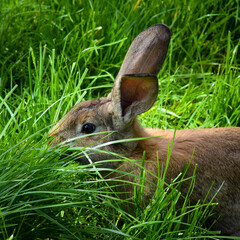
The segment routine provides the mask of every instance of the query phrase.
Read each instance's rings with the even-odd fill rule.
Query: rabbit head
[[[137,138],[141,128],[136,118],[140,114],[148,110],[154,103],[158,94],[158,82],[157,75],[165,59],[170,39],[170,31],[168,27],[162,24],[158,24],[150,27],[141,33],[135,38],[128,51],[114,83],[113,89],[107,97],[103,97],[96,100],[91,100],[80,103],[71,109],[54,127],[49,134],[54,137],[52,143],[52,147],[59,142],[67,142],[79,147],[91,147],[103,144],[101,149],[102,150],[124,155],[131,157],[137,146],[138,141],[123,141],[111,144],[104,144],[105,143],[120,140]],[[113,159],[108,153],[91,152],[90,158],[94,162],[105,159]],[[88,159],[81,155],[78,160],[84,162]]]

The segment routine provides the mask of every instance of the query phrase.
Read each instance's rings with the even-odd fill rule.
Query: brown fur
[[[84,102],[79,104],[63,117],[51,131],[51,135],[56,137],[51,145],[55,145],[59,142],[70,141],[76,146],[94,146],[100,144],[123,139],[154,137],[154,138],[122,142],[106,145],[101,149],[123,155],[141,161],[144,151],[146,155],[145,167],[156,176],[159,168],[157,160],[157,153],[164,169],[166,165],[166,160],[169,155],[169,149],[173,140],[173,145],[165,182],[169,182],[183,172],[186,165],[192,159],[186,176],[192,176],[196,164],[197,170],[195,178],[195,188],[191,196],[192,203],[203,200],[212,184],[213,184],[209,197],[210,200],[217,191],[221,188],[215,199],[219,204],[216,208],[214,218],[221,217],[215,227],[225,234],[240,236],[240,129],[235,127],[208,129],[194,129],[177,131],[174,139],[174,131],[155,129],[143,129],[136,119],[137,115],[148,110],[154,102],[158,93],[158,80],[156,76],[165,58],[170,38],[170,30],[164,25],[154,25],[138,35],[132,44],[126,56],[121,69],[115,81],[113,89],[108,97]],[[140,175],[140,169],[131,162],[110,162],[105,165],[112,168],[119,168],[123,171]],[[90,150],[90,157],[93,162],[106,159],[112,159],[111,154],[94,152]],[[88,135],[82,130],[85,123],[90,123],[97,127],[95,131],[102,134]],[[146,182],[145,201],[149,202],[154,193],[155,189]],[[147,179],[156,184],[157,178],[147,173]],[[182,186],[181,190],[184,196],[188,189],[188,184]],[[87,163],[87,158],[81,155],[76,159]],[[130,175],[126,175],[121,178],[131,181],[135,180]],[[103,139],[105,131],[115,131]],[[128,192],[132,192],[132,186],[130,183],[127,187]],[[81,137],[78,141],[75,137]]]

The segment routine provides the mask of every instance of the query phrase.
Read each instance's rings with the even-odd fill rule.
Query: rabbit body
[[[232,127],[209,129],[198,129],[180,130],[175,133],[171,130],[149,129],[142,128],[137,119],[137,115],[147,111],[154,103],[158,94],[158,80],[156,76],[164,61],[170,39],[170,31],[166,25],[158,24],[147,29],[137,36],[130,47],[114,84],[112,91],[107,97],[86,101],[77,105],[59,121],[50,134],[55,137],[51,145],[66,141],[71,142],[76,146],[95,146],[103,143],[101,150],[113,152],[141,161],[145,151],[145,167],[157,176],[159,167],[165,168],[167,158],[170,154],[169,164],[167,168],[166,182],[169,182],[183,172],[186,166],[190,162],[187,176],[192,176],[196,163],[197,169],[195,176],[195,187],[191,197],[191,202],[196,203],[200,200],[204,200],[211,186],[212,186],[209,196],[210,200],[216,193],[220,189],[214,201],[218,202],[218,206],[214,209],[215,213],[214,219],[220,218],[214,226],[224,234],[240,236],[240,128]],[[118,168],[125,172],[132,172],[139,176],[141,169],[132,162],[118,162],[114,161],[105,163],[105,167]],[[104,152],[89,151],[89,158],[94,162],[113,158],[111,154]],[[146,182],[146,189],[144,198],[147,204],[156,190]],[[147,172],[146,178],[151,182],[156,183],[158,179]],[[83,155],[79,155],[77,160],[88,163],[89,159]],[[181,188],[183,195],[187,193],[189,182]],[[135,179],[130,175],[123,175],[124,180],[132,181]],[[131,183],[126,186],[129,193],[133,191]],[[135,138],[139,140],[115,142],[117,140],[132,139]],[[111,132],[106,136],[106,132]],[[159,159],[157,162],[157,154]]]
[[[135,152],[138,153],[132,158],[142,160],[142,152],[146,151],[144,167],[157,176],[159,169],[159,161],[161,167],[165,168],[166,160],[169,154],[170,147],[173,140],[173,144],[169,164],[167,168],[167,174],[165,180],[168,183],[184,171],[187,163],[192,159],[190,163],[189,168],[185,177],[191,177],[193,173],[196,164],[197,168],[195,175],[195,184],[193,192],[190,199],[193,204],[205,198],[210,188],[211,190],[207,199],[210,201],[217,192],[214,202],[218,203],[214,210],[214,215],[209,220],[209,224],[219,217],[218,221],[212,229],[221,230],[222,234],[236,236],[240,236],[240,189],[239,185],[240,175],[240,128],[233,127],[210,129],[197,129],[181,130],[177,131],[173,139],[174,132],[168,130],[142,129],[137,126],[137,132],[142,134],[137,137],[158,136],[163,137],[146,139],[139,142]],[[145,202],[148,203],[155,192],[153,185],[157,184],[157,178],[152,175],[147,173],[146,178],[154,184],[144,183],[148,186],[145,195]],[[140,176],[141,169],[136,167],[136,165],[130,162],[124,162],[119,169],[124,172],[130,172]],[[182,195],[185,197],[189,188],[190,180],[181,186]],[[129,181],[134,181],[134,177],[127,175],[123,179]],[[132,185],[128,185],[126,190],[130,192],[134,191]],[[156,153],[158,153],[159,160],[157,161]]]

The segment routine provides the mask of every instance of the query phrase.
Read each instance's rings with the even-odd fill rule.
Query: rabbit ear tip
[[[164,32],[169,34],[170,35],[171,35],[171,31],[169,27],[165,24],[157,24],[153,25],[146,29],[146,30],[153,29],[157,29],[159,31],[163,32],[164,30]]]

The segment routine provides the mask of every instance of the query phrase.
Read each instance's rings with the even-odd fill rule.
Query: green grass
[[[204,223],[211,211],[207,204],[199,203],[195,206],[190,206],[187,197],[180,212],[175,209],[175,204],[180,197],[178,190],[182,176],[177,177],[170,186],[165,186],[159,181],[160,186],[149,206],[142,210],[141,187],[135,189],[135,200],[136,216],[132,217],[123,211],[122,204],[116,193],[93,167],[77,164],[68,156],[63,158],[66,148],[50,150],[47,145],[49,129],[79,101],[105,96],[109,93],[127,49],[136,35],[147,27],[157,23],[165,23],[171,27],[172,37],[167,58],[159,76],[160,89],[158,99],[153,108],[139,117],[144,126],[166,129],[198,128],[228,126],[240,126],[240,111],[239,38],[240,26],[239,5],[238,1],[184,1],[123,1],[91,0],[51,1],[5,0],[0,2],[0,174],[0,239],[144,239],[194,239],[198,238],[213,239],[217,234],[204,228]],[[180,231],[180,225],[186,213],[189,213],[185,229]],[[143,168],[141,181],[144,181],[145,169]]]

